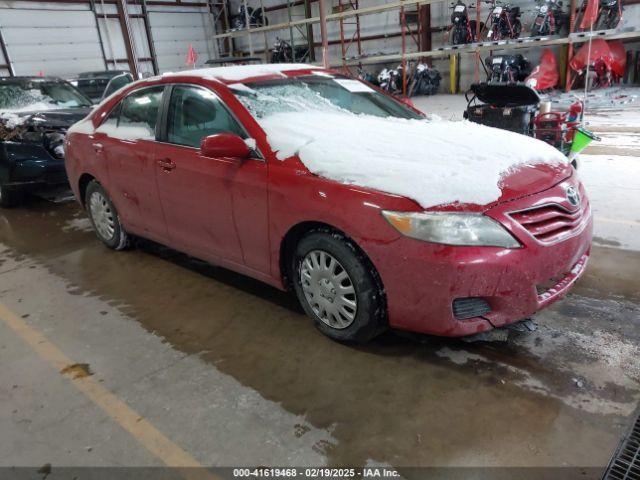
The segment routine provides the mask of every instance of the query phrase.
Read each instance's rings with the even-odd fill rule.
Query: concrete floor
[[[616,230],[605,230],[585,276],[566,299],[536,316],[538,331],[511,337],[507,343],[468,344],[455,339],[406,338],[390,333],[363,347],[347,347],[328,340],[314,329],[292,297],[255,281],[144,241],[133,251],[111,252],[97,242],[82,211],[73,203],[54,204],[34,199],[27,207],[0,211],[0,420],[0,466],[75,466],[234,465],[427,466],[595,467],[584,478],[598,478],[637,409],[640,398],[640,249],[615,243]],[[638,239],[640,219],[627,225]],[[631,203],[638,203],[638,190],[627,192]]]

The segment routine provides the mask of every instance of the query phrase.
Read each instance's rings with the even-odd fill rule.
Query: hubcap
[[[354,285],[347,272],[335,258],[327,252],[319,250],[313,250],[306,255],[301,263],[300,274],[301,286],[308,304],[322,322],[333,328],[340,329],[346,328],[353,323],[357,312],[357,300]]]
[[[99,192],[93,192],[89,202],[89,208],[94,225],[99,235],[106,240],[111,240],[113,237],[115,229],[115,221],[114,214],[107,199]]]

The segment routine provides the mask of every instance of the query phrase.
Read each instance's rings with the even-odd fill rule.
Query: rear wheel
[[[386,315],[386,304],[380,281],[377,274],[364,255],[345,236],[328,231],[314,231],[303,238],[297,245],[291,268],[291,276],[297,296],[306,313],[313,319],[316,326],[322,333],[338,341],[362,343],[367,342],[385,330],[387,326]]]
[[[108,195],[102,186],[97,181],[93,180],[87,186],[85,198],[86,200],[86,210],[91,221],[97,237],[106,245],[110,248],[116,250],[123,250],[129,246],[129,237],[123,228],[116,210]]]

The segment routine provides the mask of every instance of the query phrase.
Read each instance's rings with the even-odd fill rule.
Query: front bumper
[[[367,245],[367,251],[380,274],[385,287],[390,324],[393,328],[445,336],[462,336],[475,334],[511,323],[531,315],[563,297],[584,271],[590,254],[593,224],[590,206],[586,206],[579,227],[556,241],[544,243],[535,238],[520,224],[511,217],[511,212],[552,204],[565,206],[567,185],[577,185],[576,179],[571,179],[541,193],[494,207],[486,214],[504,224],[522,244],[522,248],[508,249],[493,247],[462,247],[434,244],[402,237],[389,245]],[[482,297],[489,305],[492,311],[482,316],[461,320],[455,318],[452,305],[455,298]],[[583,202],[587,202],[584,191],[580,186]],[[389,254],[391,248],[395,254]]]
[[[7,142],[3,145],[2,165],[0,166],[3,170],[3,183],[9,187],[25,189],[33,189],[43,187],[54,187],[68,184],[64,160],[55,158],[44,148],[38,145],[18,144]]]

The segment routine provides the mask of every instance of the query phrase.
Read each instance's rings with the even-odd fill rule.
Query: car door
[[[96,131],[94,138],[94,146],[105,159],[109,178],[107,188],[126,227],[132,232],[160,241],[167,240],[166,226],[158,194],[155,176],[156,172],[155,151],[157,146],[156,135],[160,108],[165,86],[152,86],[133,91],[123,99]]]
[[[180,84],[172,86],[169,100],[166,104],[166,121],[163,134],[163,146],[156,151],[157,168],[156,173],[159,194],[167,224],[167,230],[172,244],[186,251],[204,258],[216,257],[268,273],[269,257],[267,226],[267,168],[263,158],[209,158],[201,155],[200,146],[203,137],[223,132],[236,134],[246,139],[248,135],[227,107],[214,92],[201,86]]]

